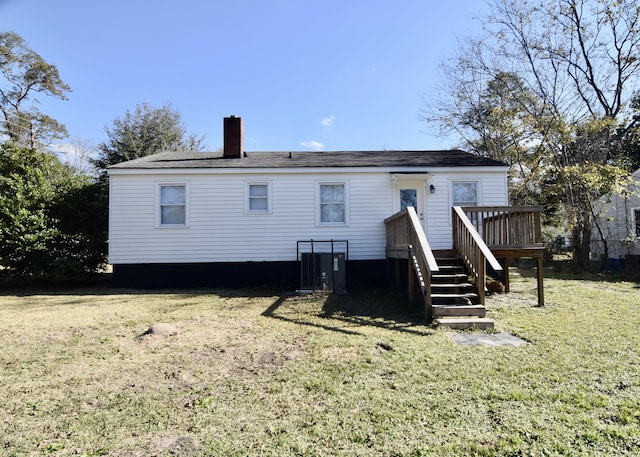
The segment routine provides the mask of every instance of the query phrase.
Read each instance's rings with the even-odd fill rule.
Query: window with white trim
[[[255,183],[247,183],[246,191],[247,197],[247,204],[246,209],[248,213],[268,213],[271,211],[270,184],[267,182],[257,182]]]
[[[186,184],[173,183],[171,184],[158,184],[158,191],[159,197],[158,226],[186,226],[187,222],[187,188]]]
[[[318,222],[322,225],[346,225],[348,221],[347,188],[346,183],[318,183]]]
[[[636,208],[633,210],[634,218],[635,236],[640,238],[640,208]]]
[[[452,202],[452,206],[478,206],[478,182],[452,182],[451,188],[452,196],[451,198]]]

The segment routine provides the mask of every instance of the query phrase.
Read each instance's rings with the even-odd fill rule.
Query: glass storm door
[[[403,210],[410,206],[414,207],[417,211],[418,206],[417,195],[417,189],[400,189],[400,209]]]
[[[414,207],[426,234],[426,223],[424,215],[425,211],[424,192],[425,185],[423,181],[411,183],[404,182],[397,186],[397,196],[399,203],[399,210],[403,210],[410,206]]]

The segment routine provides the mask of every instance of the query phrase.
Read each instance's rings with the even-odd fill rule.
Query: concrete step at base
[[[470,329],[474,328],[481,329],[494,329],[494,320],[487,318],[437,318],[439,319],[434,319],[433,323],[439,326],[445,327],[453,329]]]

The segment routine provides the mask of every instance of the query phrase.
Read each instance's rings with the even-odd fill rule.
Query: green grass
[[[223,456],[267,455],[272,456],[452,456],[638,455],[640,451],[640,284],[631,282],[561,277],[545,279],[546,307],[537,307],[535,279],[512,272],[512,294],[489,296],[487,306],[497,328],[528,340],[531,344],[518,347],[460,346],[452,342],[447,332],[426,326],[392,292],[356,293],[346,296],[314,297],[255,291],[202,291],[151,293],[91,288],[0,294],[0,455]],[[167,322],[179,329],[177,337],[140,336],[152,323]]]

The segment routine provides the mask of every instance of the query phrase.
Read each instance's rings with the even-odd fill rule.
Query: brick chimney
[[[238,159],[242,157],[244,150],[243,123],[241,118],[233,115],[229,117],[224,117],[224,134],[223,157],[229,159],[234,158]]]

